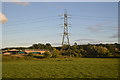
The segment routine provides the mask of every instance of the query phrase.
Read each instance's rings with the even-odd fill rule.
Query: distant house
[[[23,51],[15,49],[10,49],[12,50],[2,50],[2,54],[5,55],[12,55],[16,54],[25,55],[29,53],[32,53],[36,55],[42,54],[47,51],[49,50],[41,49],[26,49]]]
[[[3,55],[10,55],[12,53],[6,52],[4,52]]]
[[[2,50],[2,54],[4,55],[8,55],[17,54],[19,54],[17,53],[21,51],[14,49],[10,49],[12,50]]]
[[[49,50],[41,49],[25,49],[24,52],[29,53],[38,54],[42,54],[47,51]]]
[[[28,53],[20,51],[21,52],[17,52],[19,53],[17,54],[24,55]]]
[[[1,50],[2,53],[7,52],[7,50]]]
[[[11,49],[11,50],[6,51],[12,54],[19,54],[17,53],[21,51],[15,49]]]

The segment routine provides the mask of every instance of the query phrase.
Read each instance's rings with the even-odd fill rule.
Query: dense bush
[[[60,53],[57,49],[53,49],[52,54],[52,58],[58,58],[59,57],[59,53]]]
[[[68,45],[64,45],[61,47],[61,51],[60,51],[62,55],[65,55],[75,57],[108,57],[112,55],[114,57],[118,57],[120,54],[120,48],[119,44],[97,44],[91,45],[93,44],[83,45],[79,45],[75,44],[72,46]]]
[[[31,46],[27,48],[32,49],[46,49],[51,51],[52,49],[53,51],[53,48],[50,43],[43,44],[39,43],[38,44],[34,44]]]
[[[28,56],[33,56],[33,55],[32,51],[31,53],[28,53]]]
[[[48,51],[47,50],[44,54],[44,58],[48,58],[52,57],[52,54]]]

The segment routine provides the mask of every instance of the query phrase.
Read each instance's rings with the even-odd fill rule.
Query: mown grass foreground
[[[68,58],[70,59],[66,58],[68,59],[50,59],[30,60],[19,60],[3,61],[3,75],[2,73],[3,78],[117,78],[118,76],[118,59],[108,58]]]

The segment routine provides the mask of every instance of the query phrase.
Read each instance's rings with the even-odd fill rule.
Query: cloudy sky
[[[118,42],[118,17],[118,3],[116,2],[55,2],[45,2],[47,3],[41,2],[28,2],[24,3],[18,2],[4,2],[2,5],[2,13],[0,13],[0,16],[3,16],[2,21],[2,28],[3,26],[2,32],[3,46],[1,47],[20,46],[29,46],[35,43],[50,43],[54,46],[58,46],[61,44],[63,29],[63,20],[61,15],[63,14],[65,9],[67,9],[68,13],[69,15],[70,13],[70,17],[68,21],[71,26],[70,28],[69,26],[70,38],[70,44],[74,44],[72,43],[76,42],[79,44],[85,44],[92,43],[90,44],[99,43],[114,43]]]

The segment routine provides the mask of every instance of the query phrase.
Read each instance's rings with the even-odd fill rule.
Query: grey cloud
[[[108,37],[111,38],[118,38],[118,34],[114,34],[114,35]]]
[[[110,24],[110,22],[104,22],[106,23],[97,24],[93,26],[87,28],[89,31],[94,32],[98,32],[103,30],[103,26],[104,27],[107,25],[105,24]]]
[[[91,43],[96,43],[100,42],[100,41],[93,39],[76,39],[78,40],[74,40],[79,42],[82,41],[87,41]]]
[[[61,43],[52,43],[52,45],[61,45]]]

